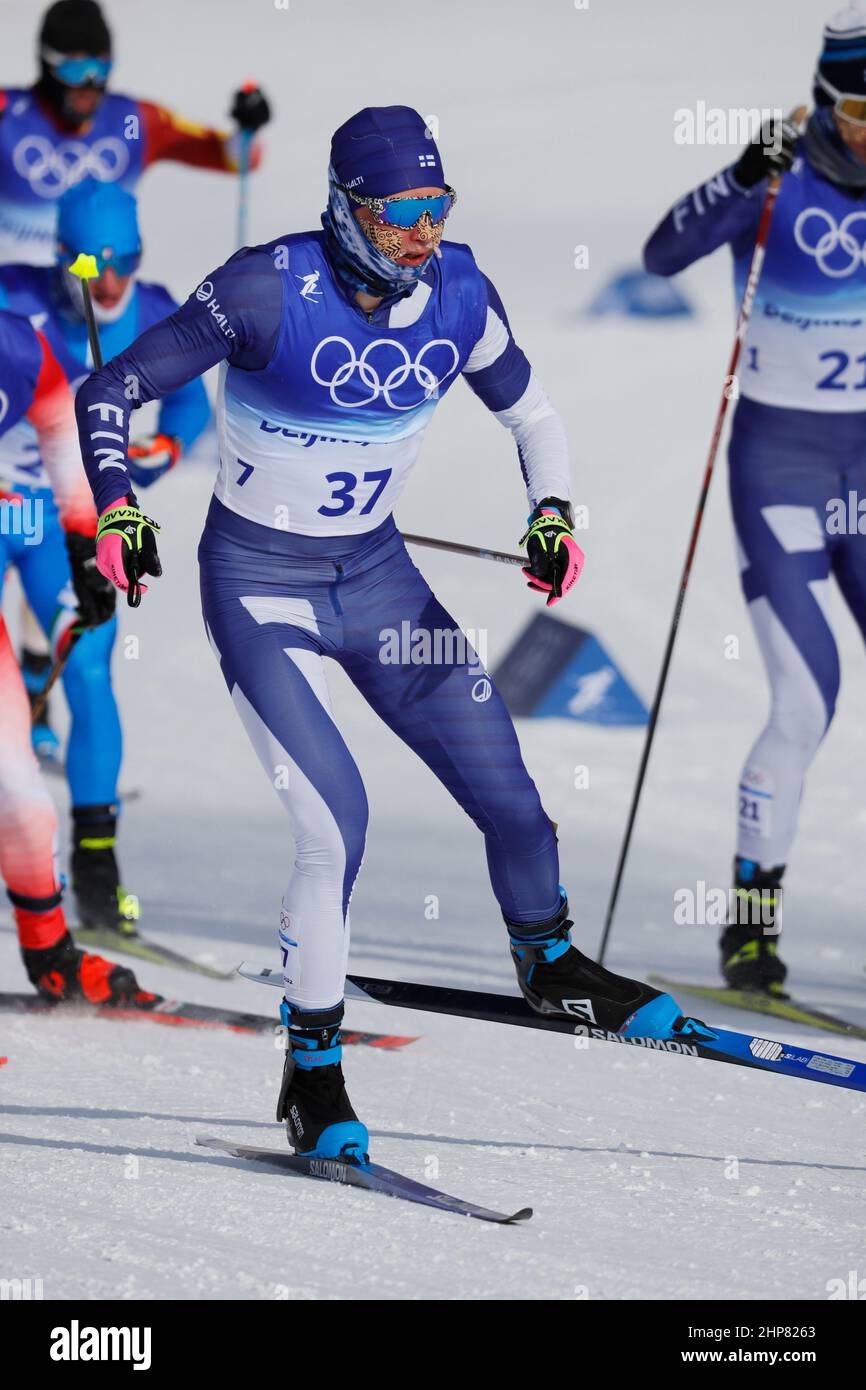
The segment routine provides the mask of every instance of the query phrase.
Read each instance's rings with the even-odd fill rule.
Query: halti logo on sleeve
[[[219,302],[213,298],[214,288],[212,282],[204,281],[195,292],[196,298],[205,305],[225,336],[232,338],[237,336],[235,331],[231,326],[226,314],[221,312]]]

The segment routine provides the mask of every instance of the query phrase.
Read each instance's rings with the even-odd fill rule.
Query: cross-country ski
[[[109,1004],[95,1005],[82,1001],[53,1002],[34,994],[0,992],[0,1013],[50,1016],[57,1022],[74,1016],[84,1020],[97,1017],[109,1023],[121,1021],[148,1022],[182,1028],[223,1029],[236,1033],[281,1036],[282,1026],[276,1017],[229,1008],[197,1004],[175,999],[161,999],[147,1010],[127,1008]],[[414,1036],[359,1030],[343,1027],[342,1042],[346,1045],[364,1045],[388,1050],[403,1047],[417,1040]]]
[[[270,1166],[289,1173],[357,1187],[383,1195],[498,1224],[516,1224],[532,1217],[532,1210],[526,1206],[508,1215],[480,1206],[419,1183],[401,1174],[375,1164],[293,1154],[284,1149],[272,1149],[233,1144],[213,1136],[200,1135],[195,1139],[197,1144],[235,1157]]]
[[[738,990],[725,986],[713,986],[691,981],[677,981],[650,972],[649,981],[669,990],[724,1006],[762,1014],[823,1031],[866,1040],[866,1029],[808,1004],[785,995],[779,996],[756,990]]]
[[[597,1025],[590,1001],[569,1001],[575,1006],[570,1017],[535,1013],[521,997],[349,975],[346,981],[346,997],[408,1009],[449,1015],[461,1018],[567,1034],[580,1039],[609,1042],[687,1057],[717,1061],[857,1090],[866,1090],[866,1064],[761,1037],[731,1031],[692,1017],[678,1015],[664,1035],[646,1035],[630,1026],[614,1030]],[[242,965],[238,973],[254,982],[277,984],[270,969],[256,972],[252,966]]]

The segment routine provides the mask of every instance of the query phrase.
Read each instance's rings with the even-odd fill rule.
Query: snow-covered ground
[[[193,1148],[200,1130],[255,1144],[285,1142],[272,1118],[281,1061],[270,1040],[91,1020],[0,1019],[0,1185],[0,1277],[42,1277],[46,1298],[827,1298],[827,1282],[866,1268],[863,1249],[864,1099],[852,1093],[671,1057],[358,1004],[347,1010],[350,1025],[423,1035],[400,1053],[351,1048],[346,1059],[353,1101],[372,1129],[376,1160],[488,1205],[536,1208],[528,1226],[502,1229],[242,1165]],[[360,105],[407,101],[437,120],[447,175],[461,195],[450,234],[467,241],[504,296],[515,330],[570,428],[578,499],[590,506],[586,574],[562,615],[598,632],[648,700],[664,642],[733,323],[725,255],[682,277],[700,316],[676,325],[585,319],[580,312],[617,268],[636,262],[642,240],[671,201],[734,153],[673,143],[673,111],[696,104],[792,107],[806,98],[825,11],[810,0],[735,0],[710,8],[678,0],[527,4],[511,0],[444,0],[416,11],[381,0],[291,0],[291,5],[113,0],[118,87],[161,100],[193,118],[220,121],[236,80],[254,74],[275,101],[266,165],[251,191],[253,240],[318,222],[330,131]],[[213,473],[213,439],[147,499],[160,523],[164,575],[122,629],[139,639],[137,660],[115,659],[128,745],[122,783],[143,793],[124,812],[121,856],[127,885],[140,894],[149,934],[228,969],[243,957],[274,964],[276,920],[293,852],[281,811],[247,745],[200,626],[195,551]],[[762,671],[738,588],[722,468],[714,487],[608,960],[616,969],[713,976],[716,930],[673,924],[675,889],[728,883],[739,766],[767,710]],[[338,718],[366,778],[373,812],[367,859],[353,902],[352,967],[361,972],[498,990],[514,983],[477,833],[422,766],[373,716],[335,667],[331,686]],[[866,818],[862,789],[864,661],[859,637],[838,603],[838,631],[846,677],[839,713],[810,779],[786,900],[786,952],[797,993],[866,1024],[861,857]],[[595,950],[639,755],[642,731],[524,720],[519,730],[526,758],[554,820],[581,946]],[[511,441],[460,386],[443,403],[397,518],[405,528],[514,548],[525,512]],[[159,166],[141,188],[147,274],[183,294],[232,250],[236,189],[215,176]],[[421,551],[417,557],[440,597],[466,627],[486,629],[493,664],[536,607],[517,573]],[[275,991],[143,967],[139,978],[169,995],[263,1011],[275,1005]],[[5,81],[29,76],[35,7],[0,4]],[[9,913],[0,913],[0,975],[5,989],[25,988]],[[818,1036],[774,1023],[769,1034],[813,1044]],[[833,1040],[831,1050],[866,1059],[866,1043]],[[725,1025],[764,1031],[752,1016],[725,1011]],[[589,247],[590,269],[574,269],[575,246]],[[575,767],[589,768],[589,788],[575,789]],[[439,897],[439,919],[424,916],[428,895]],[[740,638],[739,660],[724,655],[730,635]]]

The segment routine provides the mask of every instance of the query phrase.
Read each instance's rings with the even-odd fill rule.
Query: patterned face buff
[[[401,228],[366,219],[359,224],[365,237],[379,252],[391,260],[395,260],[405,253]],[[426,210],[417,223],[419,233],[429,240],[431,252],[438,250],[444,231],[444,219],[435,224]]]
[[[355,217],[355,208],[364,201],[356,196],[352,201],[337,179],[332,166],[329,170],[329,202],[322,219],[328,253],[342,283],[351,290],[361,289],[380,296],[410,292],[429,266],[429,257],[415,265],[401,265],[382,252]],[[432,220],[432,244],[437,249],[442,236],[444,218],[437,222]],[[394,222],[381,225],[381,231],[399,234],[400,230]],[[420,208],[410,226],[420,222],[425,210]]]

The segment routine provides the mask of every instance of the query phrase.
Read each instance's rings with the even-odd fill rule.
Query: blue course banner
[[[639,269],[621,272],[610,280],[588,307],[587,313],[594,318],[608,315],[651,319],[688,317],[694,314],[693,308],[674,281]]]
[[[543,614],[537,614],[519,635],[492,675],[512,715],[536,718],[562,717],[607,725],[640,726],[647,724],[648,710],[613,659],[593,633]]]

